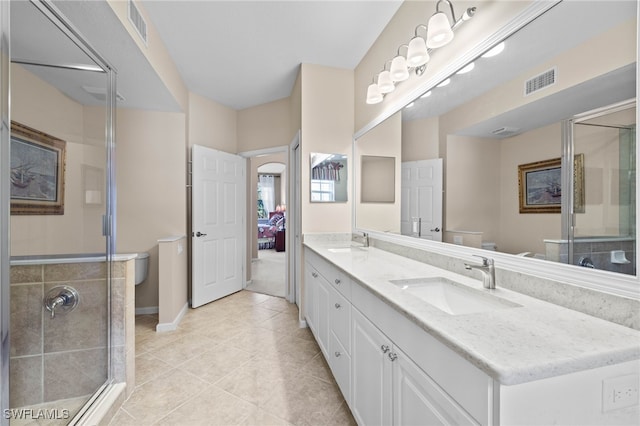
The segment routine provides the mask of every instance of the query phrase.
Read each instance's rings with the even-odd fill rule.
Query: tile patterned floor
[[[146,315],[136,316],[136,388],[112,420],[111,425],[350,425],[356,424],[310,331],[298,327],[298,308],[281,298],[246,291],[242,291],[194,310],[188,310],[177,331],[157,334],[155,330],[158,316]]]

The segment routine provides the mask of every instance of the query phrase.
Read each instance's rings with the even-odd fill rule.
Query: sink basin
[[[451,315],[458,315],[483,312],[521,306],[511,302],[497,297],[481,290],[473,289],[443,277],[431,277],[429,278],[424,278],[397,280],[390,280],[391,283],[437,308]]]
[[[360,251],[365,251],[365,249],[361,247],[344,247],[342,248],[329,248],[328,251],[334,253],[348,253]]]

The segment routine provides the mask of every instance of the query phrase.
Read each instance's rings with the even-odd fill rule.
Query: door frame
[[[291,195],[291,168],[289,150],[289,145],[285,145],[274,147],[242,152],[236,154],[248,159],[248,169],[250,169],[250,160],[255,157],[276,154],[286,154],[285,158],[287,205],[287,230],[293,225],[292,219],[296,213],[296,206],[290,205]],[[287,254],[285,257],[285,299],[291,303],[295,303],[295,290],[294,281],[290,277],[290,265],[293,263],[292,256],[291,232],[287,232],[285,240]],[[251,209],[255,207],[249,202],[247,202],[246,210],[247,224],[247,243],[251,237],[250,226],[255,226],[249,219],[251,216]],[[247,198],[251,192],[251,180],[249,174],[251,171],[247,169]],[[243,288],[247,288],[247,283],[246,274],[251,266],[248,261],[245,271],[245,276],[243,284]],[[250,254],[250,245],[245,243],[247,252],[245,256],[247,259]]]

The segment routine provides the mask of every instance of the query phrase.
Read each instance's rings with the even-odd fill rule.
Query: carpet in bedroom
[[[277,252],[273,249],[258,250],[258,258],[252,260],[251,264],[252,270],[252,277],[251,282],[246,289],[247,290],[278,297],[285,297],[285,260],[286,252]]]

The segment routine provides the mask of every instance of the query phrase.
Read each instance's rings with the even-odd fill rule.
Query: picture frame
[[[519,213],[561,213],[562,182],[561,173],[561,157],[548,160],[518,165]],[[584,154],[576,154],[574,158],[574,213],[584,213],[585,209],[584,180]]]
[[[50,135],[19,123],[11,121],[11,160],[10,183],[11,215],[64,215],[64,201],[66,154],[66,142]]]

